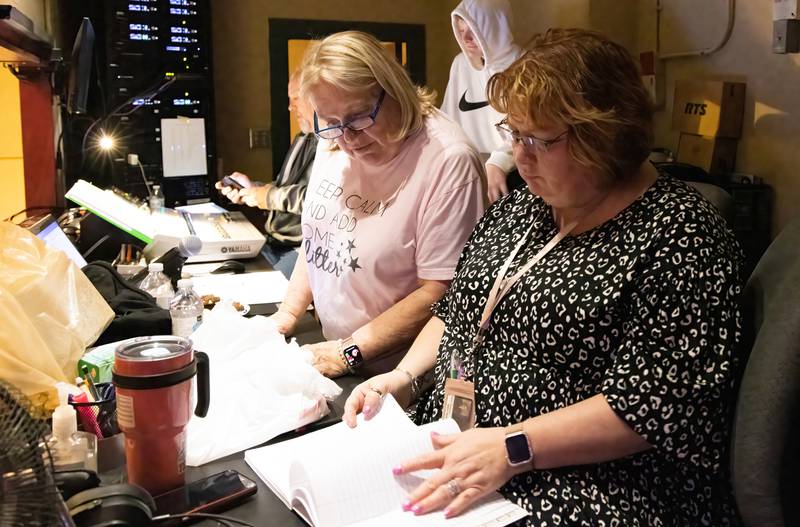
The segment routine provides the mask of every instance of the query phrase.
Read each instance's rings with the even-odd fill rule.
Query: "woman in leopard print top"
[[[530,512],[520,524],[539,527],[562,525],[632,526],[691,525],[718,526],[739,524],[726,470],[736,359],[734,352],[740,333],[739,246],[714,208],[687,185],[659,173],[645,160],[652,142],[652,113],[634,61],[622,47],[596,33],[579,30],[552,30],[536,39],[528,53],[489,82],[490,103],[509,116],[503,124],[514,143],[515,161],[529,188],[517,190],[488,209],[463,249],[451,288],[434,307],[435,315],[399,366],[414,376],[433,368],[435,384],[419,399],[415,415],[420,423],[441,418],[445,379],[454,355],[463,360],[463,377],[474,383],[477,427],[457,435],[433,437],[434,453],[401,463],[398,474],[431,467],[442,469],[408,497],[405,507],[418,514],[444,508],[446,515],[457,515],[482,495],[495,489]],[[356,388],[348,401],[345,420],[351,423],[356,409],[371,415],[379,405],[375,390],[392,393],[402,402],[408,401],[409,377],[401,371],[373,378]],[[505,261],[511,258],[505,277],[513,276],[562,229],[570,233],[521,277],[494,308],[481,345],[471,345],[489,293]],[[521,429],[532,452],[532,462],[517,468],[507,462],[504,438]]]

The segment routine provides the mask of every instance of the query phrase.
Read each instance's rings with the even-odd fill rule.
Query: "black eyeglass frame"
[[[330,140],[335,139],[344,135],[344,129],[347,128],[355,132],[361,131],[368,128],[374,124],[383,102],[385,98],[386,92],[383,88],[379,97],[373,110],[367,115],[358,117],[342,124],[331,126],[319,130],[318,117],[315,110],[313,118],[314,124],[314,131],[316,136],[322,139],[326,139]],[[362,119],[369,119],[370,122],[364,126],[352,127],[353,122]],[[335,135],[332,134],[338,131]]]

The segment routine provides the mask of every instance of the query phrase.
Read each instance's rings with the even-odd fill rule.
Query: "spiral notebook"
[[[525,517],[527,512],[494,492],[456,518],[445,519],[441,511],[419,516],[401,510],[401,504],[409,493],[434,472],[424,471],[395,477],[390,469],[401,462],[432,450],[430,431],[446,434],[456,433],[460,430],[453,420],[445,420],[418,427],[411,422],[393,398],[387,396],[379,413],[368,422],[359,417],[358,427],[351,429],[343,423],[287,441],[247,451],[244,458],[254,471],[281,500],[313,527],[364,527],[371,525],[430,527],[443,525],[455,527],[501,527]]]

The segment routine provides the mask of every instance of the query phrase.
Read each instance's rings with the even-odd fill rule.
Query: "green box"
[[[94,383],[100,383],[111,382],[112,378],[112,369],[114,361],[114,355],[116,349],[122,341],[110,343],[90,349],[84,355],[78,362],[77,367],[77,375],[83,378],[82,367],[85,365],[88,369],[90,375]]]

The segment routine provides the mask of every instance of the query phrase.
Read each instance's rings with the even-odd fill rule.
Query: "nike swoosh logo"
[[[465,112],[476,110],[480,109],[489,105],[489,101],[474,102],[470,102],[466,100],[466,89],[464,93],[463,93],[458,106],[460,111]]]

